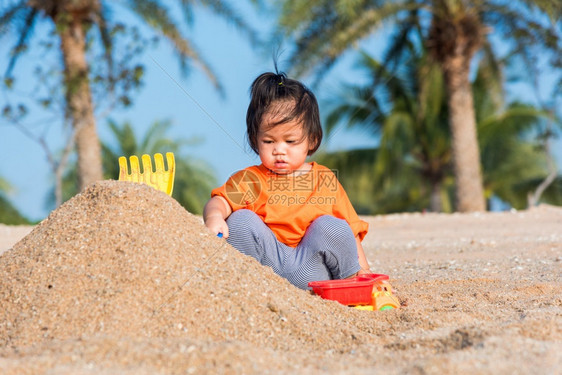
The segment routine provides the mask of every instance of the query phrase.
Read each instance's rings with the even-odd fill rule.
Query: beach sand
[[[251,258],[246,257],[206,230],[200,216],[191,215],[169,196],[144,185],[113,181],[98,182],[64,204],[35,227],[0,227],[0,373],[5,374],[348,374],[398,373],[421,374],[562,374],[562,208],[544,205],[525,211],[464,214],[403,214],[363,217],[371,226],[363,244],[373,272],[387,274],[403,307],[385,311],[360,311],[297,289]]]

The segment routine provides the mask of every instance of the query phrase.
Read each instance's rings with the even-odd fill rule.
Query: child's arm
[[[361,269],[357,274],[361,274],[372,273],[363,249],[359,236],[355,236],[356,240],[358,253],[359,262]]]
[[[207,203],[204,208],[203,215],[204,221],[206,226],[215,234],[222,233],[224,238],[228,238],[229,234],[228,228],[227,224],[225,220],[229,217],[232,212],[232,210],[226,199],[220,196],[213,196]]]

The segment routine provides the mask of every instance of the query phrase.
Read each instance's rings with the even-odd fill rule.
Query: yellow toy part
[[[356,309],[361,310],[370,311],[374,311],[374,306],[370,305],[354,305],[353,307]]]
[[[375,283],[373,287],[372,294],[372,299],[371,304],[361,305],[356,305],[352,307],[360,310],[377,311],[382,311],[392,309],[396,309],[400,308],[400,302],[396,296],[392,293],[392,289],[391,285],[387,282],[381,283]]]
[[[375,283],[372,293],[372,304],[375,310],[379,310],[380,311],[390,309],[396,309],[400,307],[400,303],[397,297],[392,293],[392,287],[388,282],[384,282],[379,284]]]
[[[381,311],[391,309],[396,309],[400,307],[400,303],[398,299],[391,293],[386,291],[377,292],[373,293],[373,304],[374,310]]]
[[[142,161],[143,171],[141,174],[138,156],[133,155],[129,158],[131,170],[129,174],[127,162],[127,158],[123,156],[119,157],[119,181],[126,181],[142,183],[164,192],[171,196],[173,189],[175,174],[175,161],[173,153],[167,151],[166,156],[168,170],[165,169],[164,162],[162,154],[158,153],[154,154],[154,159],[156,170],[154,171],[152,167],[151,156],[146,154],[142,155]]]

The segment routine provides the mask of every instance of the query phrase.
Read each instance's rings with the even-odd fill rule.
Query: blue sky
[[[170,120],[173,125],[169,134],[179,138],[195,137],[201,140],[199,144],[185,150],[191,157],[206,161],[214,170],[219,184],[223,183],[230,174],[249,165],[259,163],[258,159],[249,148],[245,140],[245,115],[249,100],[248,90],[251,83],[260,73],[273,70],[272,53],[278,46],[272,46],[271,51],[259,51],[252,48],[246,38],[232,26],[202,10],[196,14],[194,27],[186,32],[196,44],[203,57],[209,62],[225,89],[225,97],[220,96],[201,72],[194,67],[187,77],[182,76],[178,64],[166,42],[162,40],[157,48],[146,50],[142,60],[146,69],[145,85],[134,98],[134,105],[129,109],[116,111],[109,116],[98,118],[98,131],[102,140],[107,141],[111,140],[106,124],[109,117],[119,123],[129,120],[140,136],[156,120]],[[3,155],[0,165],[0,175],[11,183],[15,190],[10,194],[10,199],[22,213],[32,219],[46,218],[45,200],[53,180],[45,155],[38,144],[32,141],[19,130],[1,120],[0,149]],[[359,82],[361,75],[352,69],[354,58],[349,52],[314,91],[321,103],[337,91],[343,82]],[[372,136],[364,131],[348,131],[340,130],[323,142],[323,148],[329,150],[347,149],[361,147],[372,147],[376,141]],[[25,78],[34,59],[45,57],[33,55],[32,51],[21,59],[14,74],[28,90],[33,87],[33,82]],[[54,126],[46,133],[51,147],[62,147],[60,126]],[[4,73],[7,62],[8,42],[0,44],[0,71]],[[258,23],[265,33],[274,20],[264,20],[263,15]],[[280,69],[288,69],[283,59],[289,54],[281,54]],[[374,38],[369,42],[371,47],[381,49]],[[42,132],[47,130],[36,124],[33,131]],[[257,20],[256,16],[246,13],[250,19]],[[3,93],[0,99],[1,108],[5,97]],[[562,159],[560,149],[557,158]],[[58,56],[48,56],[54,60]],[[113,14],[117,18],[123,15]]]
[[[109,116],[98,117],[98,131],[101,139],[109,142],[112,138],[107,129],[107,120],[111,119],[119,123],[130,121],[139,136],[156,120],[170,120],[173,125],[169,135],[180,138],[196,138],[201,141],[195,146],[186,148],[186,153],[195,159],[205,160],[214,169],[218,183],[222,184],[232,173],[249,165],[260,163],[258,159],[249,148],[245,139],[245,118],[249,97],[248,92],[250,84],[260,73],[273,70],[272,51],[278,48],[274,45],[271,52],[253,49],[248,41],[235,27],[205,11],[196,14],[194,27],[186,32],[196,44],[201,54],[214,70],[224,88],[226,95],[222,98],[204,74],[194,66],[187,77],[181,74],[178,63],[166,41],[162,39],[156,49],[147,49],[142,59],[146,69],[145,84],[138,94],[134,95],[134,105],[129,109],[112,112]],[[38,144],[2,119],[0,145],[4,156],[0,164],[0,175],[15,188],[9,195],[10,199],[23,214],[32,219],[46,218],[45,200],[53,180],[44,152]],[[375,143],[371,136],[360,131],[339,131],[328,141],[324,142],[323,147],[331,150],[371,146]],[[14,75],[18,80],[18,89],[28,92],[33,90],[34,84],[29,72],[37,60],[45,58],[46,64],[55,60],[58,56],[41,56],[31,50],[18,61]],[[350,55],[341,62],[327,78],[329,82],[322,85],[316,93],[320,100],[336,90],[341,82],[357,80],[358,74],[350,74],[349,66],[353,61]],[[35,114],[25,123],[31,123],[30,129],[46,135],[52,150],[60,149],[63,145],[60,125],[53,125],[48,130],[39,124],[46,114]],[[5,73],[9,43],[1,43],[0,53],[3,57],[0,63],[0,71]],[[280,69],[288,69],[281,54]],[[13,103],[19,96],[12,93],[8,96]],[[259,22],[264,33],[267,29],[267,22]],[[115,18],[125,16],[129,20],[130,14],[114,14]],[[2,92],[0,101],[5,102],[6,96]]]

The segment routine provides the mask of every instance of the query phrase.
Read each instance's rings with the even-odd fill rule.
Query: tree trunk
[[[462,212],[485,211],[486,207],[481,170],[480,155],[477,138],[476,123],[471,85],[469,79],[469,71],[470,59],[462,54],[448,57],[443,65],[448,93],[449,123],[451,131],[454,168],[456,183],[456,210]]]
[[[433,212],[443,212],[442,195],[441,189],[442,185],[440,180],[436,181],[431,181],[431,185],[430,206],[430,210]]]
[[[65,84],[68,116],[70,116],[75,134],[75,138],[78,160],[78,187],[80,191],[93,182],[103,179],[101,148],[96,129],[91,92],[88,77],[88,65],[86,59],[85,43],[86,39],[84,27],[79,21],[70,21],[60,27],[61,48],[65,69]]]

